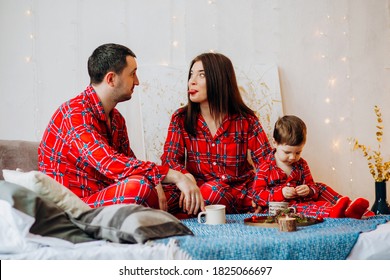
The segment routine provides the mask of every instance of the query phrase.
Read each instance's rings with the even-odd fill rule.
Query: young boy
[[[253,201],[256,206],[263,208],[267,207],[269,201],[285,201],[289,202],[289,206],[296,208],[296,212],[308,216],[339,218],[346,217],[360,219],[369,206],[369,202],[363,198],[358,198],[352,202],[349,198],[345,196],[340,198],[335,205],[325,201],[317,201],[319,193],[319,188],[314,181],[307,163],[301,156],[302,151],[306,142],[306,125],[299,117],[288,115],[278,119],[275,125],[273,136],[273,141],[274,151],[268,155],[267,159],[262,163],[256,171],[255,181],[253,187]]]

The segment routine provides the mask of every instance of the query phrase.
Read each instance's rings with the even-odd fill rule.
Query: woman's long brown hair
[[[206,79],[207,97],[211,114],[216,121],[226,115],[232,116],[230,115],[238,114],[245,117],[248,115],[254,115],[254,112],[244,103],[239,90],[233,65],[230,59],[224,55],[219,53],[203,53],[194,58],[191,63],[188,76],[188,82],[191,76],[191,69],[195,62],[202,61]],[[186,115],[185,120],[185,130],[191,135],[195,137],[196,135],[196,128],[198,116],[200,112],[200,105],[191,101],[188,94],[188,104],[183,108]]]

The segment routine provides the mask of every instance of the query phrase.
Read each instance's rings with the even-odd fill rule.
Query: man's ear
[[[113,72],[109,72],[105,75],[104,79],[107,84],[112,87],[114,87],[115,83],[116,74]]]

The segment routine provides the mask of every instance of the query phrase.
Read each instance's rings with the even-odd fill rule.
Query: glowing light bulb
[[[334,140],[333,143],[333,147],[334,149],[338,149],[339,147],[339,141],[338,140]]]
[[[173,47],[178,47],[179,43],[179,42],[175,40],[175,41],[172,42]]]
[[[31,62],[31,57],[29,56],[27,56],[26,55],[25,60],[27,63]]]
[[[326,98],[325,101],[326,103],[330,103],[330,98]]]
[[[330,80],[329,78],[329,84],[330,86],[334,86],[336,82],[336,79],[335,78],[331,78]]]
[[[327,118],[324,120],[325,124],[329,124],[330,123],[330,119],[328,118]]]
[[[30,16],[32,13],[32,11],[30,10],[26,10],[25,14],[26,12],[26,15]]]

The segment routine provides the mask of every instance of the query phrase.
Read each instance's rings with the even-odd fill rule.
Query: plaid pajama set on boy
[[[159,166],[151,162],[138,160],[131,149],[123,116],[114,108],[111,113],[111,130],[107,124],[107,118],[101,103],[92,86],[88,86],[84,92],[60,106],[53,116],[43,136],[38,152],[39,170],[52,177],[60,183],[67,187],[88,204],[92,207],[121,203],[134,203],[155,208],[159,208],[157,192],[154,187],[164,179],[169,169],[167,166]]]
[[[253,168],[247,160],[247,151],[251,150],[251,156],[255,166],[262,162],[271,150],[267,137],[257,117],[253,116],[244,117],[236,115],[226,117],[214,136],[212,136],[205,121],[200,114],[198,118],[196,137],[189,135],[184,128],[184,117],[183,110],[179,109],[172,116],[164,148],[164,153],[161,158],[164,165],[184,173],[191,173],[196,180],[206,204],[225,204],[227,213],[238,213],[246,211],[251,207],[252,198],[249,190],[253,183],[254,175]],[[177,201],[178,194],[174,195],[176,188],[171,185],[163,185],[164,190],[171,192],[171,199],[167,199],[170,208],[175,207],[170,200]]]
[[[276,165],[276,161],[274,155],[274,151],[267,156],[266,160],[262,163],[260,165],[256,171],[255,182],[253,186],[253,199],[259,206],[268,207],[268,201],[288,201],[290,206],[296,208],[296,212],[309,216],[315,216],[328,217],[333,205],[340,196],[329,187],[321,183],[315,183],[312,176],[307,162],[302,158],[297,162],[293,164],[292,170],[289,176],[280,168]],[[304,198],[294,199],[289,200],[285,199],[282,193],[282,188],[288,186],[295,187],[300,185],[307,185],[311,190],[311,195]],[[321,200],[318,199],[321,193]]]

